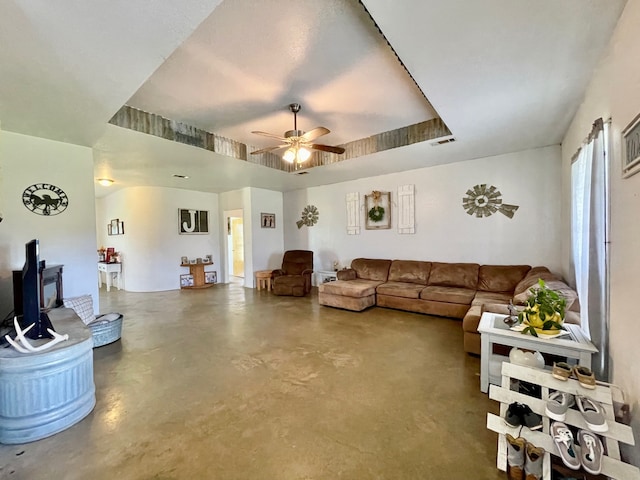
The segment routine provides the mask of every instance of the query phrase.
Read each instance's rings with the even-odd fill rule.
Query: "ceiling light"
[[[97,180],[100,185],[107,187],[111,186],[114,182],[114,180],[106,178],[99,178]]]
[[[297,157],[297,162],[300,163],[304,162],[309,159],[310,155],[311,157],[311,152],[307,149],[303,147],[298,148]]]
[[[290,148],[285,151],[283,158],[284,160],[290,163],[293,163],[296,158],[296,151],[294,148]]]

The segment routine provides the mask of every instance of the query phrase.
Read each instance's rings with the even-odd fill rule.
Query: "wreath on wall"
[[[368,211],[368,215],[369,219],[373,222],[377,222],[381,221],[384,217],[385,211],[384,207],[380,206],[374,206]]]

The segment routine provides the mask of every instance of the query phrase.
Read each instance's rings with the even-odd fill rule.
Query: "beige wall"
[[[633,409],[633,421],[636,441],[640,443],[640,349],[638,343],[640,336],[640,328],[637,317],[638,305],[637,295],[640,290],[640,223],[637,218],[640,211],[640,173],[628,179],[621,179],[621,132],[640,111],[640,42],[637,35],[640,24],[640,0],[629,0],[606,52],[592,78],[583,102],[564,139],[562,148],[563,166],[563,256],[565,260],[563,271],[566,277],[569,270],[569,247],[570,163],[571,157],[589,132],[593,121],[599,117],[612,119],[611,184],[611,265],[610,348],[612,372],[612,381],[622,387]],[[636,465],[640,465],[640,450],[637,446],[626,451]]]

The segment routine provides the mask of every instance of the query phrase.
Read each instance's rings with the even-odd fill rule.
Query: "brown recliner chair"
[[[277,295],[302,296],[306,295],[311,289],[311,276],[313,272],[313,252],[304,250],[291,250],[284,253],[282,268],[273,271],[273,293]]]

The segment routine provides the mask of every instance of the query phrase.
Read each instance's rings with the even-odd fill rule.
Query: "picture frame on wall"
[[[111,229],[111,235],[119,235],[119,219],[112,219],[110,223]]]
[[[271,213],[261,213],[261,228],[276,228],[276,219],[275,214]]]
[[[118,230],[120,235],[124,235],[125,231],[124,230],[124,223],[123,221],[119,221],[118,226]]]
[[[112,226],[110,222],[108,225],[107,223],[107,234],[109,235],[113,235],[112,230]]]
[[[209,234],[209,212],[204,210],[188,209],[179,209],[179,234]]]
[[[627,178],[639,172],[640,170],[640,114],[638,114],[622,132],[623,141],[622,154],[622,174],[623,178]]]
[[[371,194],[365,195],[365,228],[368,230],[387,229],[391,229],[391,196],[390,192],[373,191]]]

